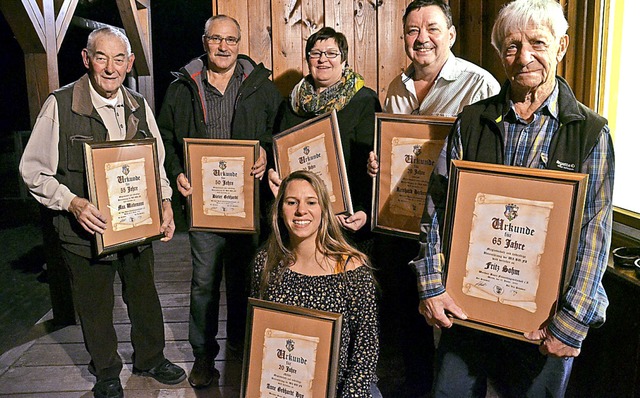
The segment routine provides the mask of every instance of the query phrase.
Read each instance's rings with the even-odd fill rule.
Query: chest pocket
[[[78,172],[83,172],[85,168],[84,161],[84,153],[83,148],[85,143],[90,143],[94,141],[94,137],[90,135],[72,135],[67,142],[67,167],[69,171]]]

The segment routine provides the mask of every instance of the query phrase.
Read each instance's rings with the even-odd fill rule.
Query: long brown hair
[[[291,244],[289,234],[282,216],[282,207],[287,187],[293,180],[302,180],[308,182],[316,192],[321,210],[321,219],[316,239],[316,248],[319,253],[340,263],[346,258],[352,257],[359,260],[361,264],[368,264],[369,260],[367,256],[349,244],[346,239],[332,209],[330,200],[325,184],[315,173],[307,171],[295,171],[282,180],[278,193],[271,209],[271,225],[272,231],[268,239],[266,264],[262,272],[260,287],[260,296],[264,294],[268,285],[272,283],[278,283],[283,272],[296,263],[296,257]],[[346,272],[346,266],[341,269]]]

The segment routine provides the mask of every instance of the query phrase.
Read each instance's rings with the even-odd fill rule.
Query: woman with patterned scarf
[[[329,27],[325,27],[308,37],[305,56],[311,74],[304,77],[293,89],[290,95],[290,101],[284,104],[280,114],[279,131],[285,130],[314,117],[336,110],[350,189],[354,208],[354,215],[337,215],[338,220],[355,244],[363,251],[368,251],[367,244],[371,237],[369,217],[371,205],[372,186],[370,177],[366,173],[368,154],[373,148],[375,113],[382,111],[376,92],[365,86],[363,77],[347,66],[348,44],[345,36]],[[274,170],[270,169],[268,173],[269,182],[275,195],[280,183],[280,178]]]

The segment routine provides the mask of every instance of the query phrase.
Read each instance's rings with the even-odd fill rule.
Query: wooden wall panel
[[[304,52],[305,50],[307,39],[321,28],[325,26],[324,8],[322,2],[315,0],[302,0],[301,25],[301,37],[302,73],[303,75],[307,75],[309,71]]]
[[[378,91],[377,82],[377,38],[378,30],[376,14],[377,10],[377,3],[372,1],[358,0],[355,1],[354,42],[349,44],[354,53],[354,69],[364,77],[366,85],[376,91]]]
[[[402,19],[408,1],[399,0],[395,2],[384,1],[378,8],[378,55],[378,91],[381,103],[384,105],[384,101],[389,83],[398,75],[405,70],[409,63],[404,50],[404,39]]]
[[[270,0],[251,0],[251,6],[248,10],[249,14],[248,23],[249,27],[247,37],[244,39],[249,42],[249,55],[258,63],[263,62],[268,69],[272,70],[272,42],[271,35],[272,31],[271,24],[271,4]]]
[[[349,53],[347,59],[348,65],[353,67],[355,63],[354,58],[354,52],[352,47],[354,42],[354,1],[343,0],[341,1],[325,1],[325,24],[344,34],[347,39],[349,46]]]
[[[212,0],[212,13],[223,13],[233,16],[240,22],[243,33],[240,51],[249,55],[257,62],[262,62],[273,71],[273,79],[283,95],[288,95],[292,88],[308,70],[303,52],[309,35],[324,26],[330,26],[346,35],[349,45],[348,63],[365,78],[366,85],[377,91],[382,103],[386,95],[386,89],[391,80],[407,67],[409,63],[404,51],[402,19],[408,0]],[[491,45],[490,36],[493,23],[500,9],[509,0],[481,0],[477,1],[449,0],[458,36],[452,50],[455,55],[480,65],[491,72],[501,83],[506,78],[499,57]],[[599,0],[560,0],[565,7],[570,25],[570,50],[558,72],[567,78],[581,101],[587,103],[595,88],[591,77],[596,73],[596,63],[589,61],[597,57],[597,49],[594,45],[594,27],[597,23]]]
[[[234,18],[238,21],[242,33],[242,37],[238,47],[241,54],[250,54],[250,40],[247,34],[249,31],[249,15],[248,0],[235,0],[233,1],[218,1],[218,13],[227,15]],[[253,0],[249,2],[253,5]]]
[[[295,84],[300,80],[302,73],[303,58],[302,53],[304,49],[301,38],[301,20],[302,16],[301,8],[295,0],[272,0],[271,7],[272,22],[273,70],[274,81],[283,95],[287,96]]]

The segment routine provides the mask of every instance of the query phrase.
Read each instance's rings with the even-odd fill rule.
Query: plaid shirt
[[[612,195],[614,176],[614,163],[613,148],[608,126],[604,125],[598,141],[583,163],[580,171],[589,175],[577,258],[568,289],[558,311],[548,326],[551,333],[567,345],[579,348],[590,326],[598,327],[605,321],[605,312],[608,302],[601,280],[607,266],[612,220]],[[553,92],[535,113],[532,121],[528,123],[517,115],[512,102],[503,120],[505,131],[505,164],[533,168],[546,168],[551,139],[560,126],[558,116],[558,84]],[[430,190],[427,197],[426,213],[423,219],[419,256],[411,262],[416,272],[420,297],[424,299],[440,295],[445,291],[442,281],[443,258],[439,233],[440,220],[436,211],[437,206],[445,206],[433,202],[433,196],[443,197]],[[445,144],[434,171],[448,180],[447,151],[452,159],[463,159],[459,118],[452,129],[454,146],[450,148]]]

